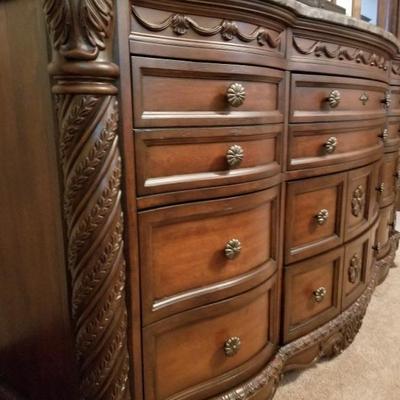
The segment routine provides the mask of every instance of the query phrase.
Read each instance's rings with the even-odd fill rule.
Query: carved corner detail
[[[114,0],[43,0],[43,6],[53,50],[53,60],[50,70],[54,80],[53,90],[59,133],[59,158],[63,181],[63,212],[66,229],[67,263],[71,281],[71,314],[74,328],[76,357],[80,378],[80,397],[86,400],[130,400],[129,381],[130,364],[127,340],[127,309],[125,295],[126,266],[123,237],[124,224],[121,200],[121,157],[118,141],[118,126],[119,112],[116,88],[112,81],[118,76],[118,67],[110,60],[114,6]]]

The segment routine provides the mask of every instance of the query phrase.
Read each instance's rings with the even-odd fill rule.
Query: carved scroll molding
[[[111,61],[112,46],[114,0],[44,0],[43,5],[53,49],[53,60],[49,68],[54,80],[53,90],[59,129],[59,156],[63,180],[63,207],[66,230],[67,260],[71,285],[71,313],[74,327],[76,356],[80,377],[80,397],[86,400],[129,400],[129,359],[127,341],[127,311],[125,299],[125,281],[126,277],[123,236],[124,224],[121,203],[121,158],[118,142],[118,111],[117,89],[113,82],[118,76],[118,67]]]
[[[139,24],[146,29],[153,32],[161,32],[171,28],[174,33],[179,36],[183,36],[191,30],[202,36],[208,37],[220,35],[224,41],[231,41],[236,38],[245,43],[250,43],[255,42],[260,46],[267,46],[272,49],[278,49],[281,43],[281,38],[279,35],[275,37],[270,31],[262,27],[257,27],[250,33],[245,33],[241,30],[236,22],[224,19],[220,21],[217,25],[210,27],[206,27],[201,25],[192,17],[182,14],[175,13],[169,16],[161,22],[155,22],[149,21],[142,17],[134,6],[132,6],[132,12],[134,17]]]
[[[371,278],[367,287],[361,296],[345,311],[337,317],[309,334],[302,337],[292,342],[281,348],[272,360],[261,372],[254,377],[233,389],[213,398],[213,400],[244,400],[252,398],[258,391],[265,390],[269,395],[268,399],[272,399],[283,375],[285,371],[285,367],[289,364],[291,359],[306,350],[319,345],[319,352],[318,357],[312,361],[315,362],[322,358],[335,356],[339,354],[352,343],[362,324],[363,319],[375,288],[377,286],[380,273],[383,266],[389,265],[392,266],[395,255],[395,250],[397,246],[398,237],[391,239],[393,244],[390,254],[383,260],[376,262],[372,270]]]
[[[324,42],[319,40],[313,41],[307,46],[300,42],[299,38],[293,37],[293,45],[295,50],[302,55],[313,55],[319,58],[324,57],[328,59],[333,59],[347,61],[352,61],[358,64],[374,67],[387,71],[389,67],[389,61],[382,56],[375,53],[366,51],[361,49],[351,49],[346,46],[343,46]]]

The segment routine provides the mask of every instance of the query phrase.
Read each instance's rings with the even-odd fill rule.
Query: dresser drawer
[[[139,222],[141,239],[140,256],[143,302],[143,322],[148,323],[172,313],[220,299],[248,289],[262,282],[276,270],[276,264],[278,229],[278,202],[279,186],[253,194],[218,200],[168,207],[139,213]]]
[[[395,116],[400,116],[400,87],[396,86],[392,87],[391,86],[389,114]]]
[[[288,169],[292,170],[296,169],[313,168],[321,166],[338,164],[368,158],[373,154],[379,153],[383,147],[381,136],[383,135],[385,127],[384,119],[380,119],[375,121],[364,121],[341,123],[299,124],[294,124],[289,126],[289,134]]]
[[[395,227],[395,217],[396,215],[394,205],[390,205],[386,207],[381,209],[379,223],[376,235],[376,241],[374,245],[376,250],[376,258],[380,259],[386,256],[390,249],[390,243],[389,239]]]
[[[152,130],[135,130],[135,136],[137,168],[137,191],[139,195],[144,195],[170,191],[239,183],[268,177],[280,173],[280,144],[283,127],[279,125],[262,125],[262,126],[218,128],[174,129]]]
[[[386,84],[380,82],[360,79],[315,75],[292,74],[292,81],[291,103],[290,122],[304,122],[327,121],[370,119],[385,116],[385,108],[383,103],[388,87]]]
[[[374,164],[353,170],[348,173],[348,187],[346,199],[346,215],[345,242],[362,233],[376,218],[379,211],[379,199],[380,195],[376,188],[378,184],[379,168],[379,162]]]
[[[386,206],[394,202],[396,194],[396,188],[398,177],[397,178],[398,162],[398,151],[390,153],[386,153],[384,156],[382,166],[380,183],[377,189],[380,191],[380,202],[381,206]]]
[[[341,289],[342,259],[343,261],[343,247],[299,263],[297,263],[285,268],[284,273],[284,330],[283,335],[285,343],[305,334],[336,316],[340,312]]]
[[[383,138],[383,142],[384,140],[385,147],[395,146],[396,148],[399,144],[400,140],[400,119],[397,117],[389,117],[388,120],[384,137]]]
[[[263,367],[274,351],[278,340],[278,308],[276,278],[274,277],[266,283],[252,290],[234,298],[177,315],[151,325],[145,328],[143,333],[144,347],[145,398],[151,400],[192,398],[196,392],[196,399],[208,398],[242,381]]]
[[[342,299],[342,307],[346,308],[352,304],[362,293],[370,279],[373,259],[375,232],[376,228],[374,227],[349,244],[345,246],[344,269]]]
[[[203,126],[274,123],[283,122],[284,92],[283,82],[284,72],[267,68],[239,65],[195,62],[139,57],[132,57],[133,90],[136,94],[134,101],[134,127]]]
[[[287,187],[286,210],[286,221],[285,260],[287,264],[308,257],[335,247],[343,242],[345,188],[346,176],[344,173],[318,178],[306,179],[288,183]]]

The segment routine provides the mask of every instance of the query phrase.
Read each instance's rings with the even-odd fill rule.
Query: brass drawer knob
[[[244,102],[246,97],[246,93],[245,89],[243,85],[239,83],[232,83],[228,88],[226,93],[226,97],[229,104],[234,107],[238,107],[242,105]]]
[[[317,289],[313,292],[313,300],[318,303],[322,302],[325,297],[327,293],[327,290],[323,287],[321,287]]]
[[[241,242],[237,239],[232,239],[227,242],[224,250],[226,258],[231,259],[233,259],[239,255],[241,251]]]
[[[382,102],[385,109],[385,110],[389,110],[389,109],[391,105],[391,96],[390,92],[386,92],[384,98],[380,101]]]
[[[367,101],[368,103],[369,98],[368,94],[365,92],[360,96],[359,100],[363,103],[361,104],[366,105]]]
[[[340,103],[341,99],[341,95],[339,91],[337,90],[332,90],[329,95],[328,98],[328,102],[331,108],[333,108],[337,107]]]
[[[358,254],[354,254],[350,261],[350,265],[348,271],[348,279],[350,283],[355,284],[357,281],[359,277],[361,270],[361,259],[359,255]]]
[[[376,187],[376,189],[379,193],[383,193],[385,189],[385,185],[386,184],[382,183]]]
[[[241,346],[241,342],[240,338],[235,336],[228,339],[226,341],[224,345],[224,350],[225,354],[227,357],[231,357],[238,353],[238,350],[239,352]]]
[[[324,209],[323,209],[319,211],[315,216],[316,221],[318,225],[322,225],[326,223],[328,219],[329,215],[329,214],[328,210]]]
[[[336,137],[330,137],[326,142],[324,145],[324,150],[325,148],[326,153],[330,154],[334,152],[336,152],[335,151],[337,147],[338,141]]]
[[[388,139],[389,135],[389,131],[386,127],[379,136],[378,134],[378,136],[381,138],[382,138],[383,141],[386,141]]]
[[[244,157],[244,151],[242,147],[238,145],[232,145],[228,150],[226,154],[226,158],[228,163],[230,167],[235,167],[239,165],[242,161]]]

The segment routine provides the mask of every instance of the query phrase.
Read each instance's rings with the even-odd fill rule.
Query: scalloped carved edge
[[[361,326],[374,290],[379,283],[382,270],[394,266],[395,253],[399,242],[400,234],[396,233],[391,238],[391,248],[389,254],[381,260],[375,262],[369,283],[363,293],[350,307],[337,317],[314,331],[280,348],[275,356],[259,374],[231,390],[214,397],[212,400],[244,400],[249,399],[262,390],[266,390],[269,395],[266,400],[272,399],[276,391],[285,372],[285,368],[290,362],[292,358],[309,349],[315,346],[319,346],[319,355],[311,362],[313,364],[321,359],[336,356],[346,349],[353,341]]]
[[[374,53],[367,52],[361,49],[354,49],[352,53],[344,46],[327,43],[317,40],[308,47],[306,48],[301,47],[296,37],[293,37],[293,44],[296,51],[303,55],[308,55],[313,54],[317,57],[321,57],[323,56],[330,59],[353,61],[357,63],[374,67],[387,71],[389,67],[389,62],[384,57]],[[337,46],[331,50],[328,46]]]
[[[136,8],[133,6],[131,7],[133,16],[142,27],[153,32],[161,32],[169,28],[178,36],[184,36],[190,29],[198,34],[202,36],[210,37],[220,34],[224,41],[230,41],[236,38],[245,43],[257,42],[259,46],[267,46],[272,49],[279,49],[281,42],[281,37],[279,34],[275,39],[267,29],[260,27],[256,27],[252,32],[247,34],[241,31],[236,22],[225,19],[221,20],[220,23],[212,27],[205,27],[200,25],[191,17],[178,13],[172,14],[163,21],[156,23],[150,22],[141,17]]]
[[[116,88],[112,81],[118,74],[118,69],[109,58],[112,50],[98,57],[100,51],[106,49],[107,39],[112,37],[112,31],[115,0],[43,0],[43,6],[53,50],[53,67],[49,70],[53,78],[53,91],[59,134],[60,165],[63,182],[63,216],[65,221],[66,259],[70,277],[70,294],[71,314],[80,387],[80,398],[87,400],[130,400],[130,362],[128,348],[128,317],[125,286],[126,276],[126,264],[123,239],[124,227],[121,186],[122,170],[118,131],[119,111]]]

